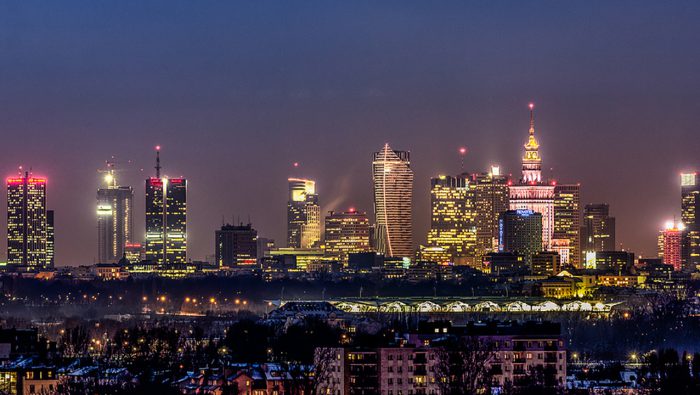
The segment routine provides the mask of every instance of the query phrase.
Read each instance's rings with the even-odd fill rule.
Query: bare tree
[[[437,359],[435,366],[435,375],[442,395],[474,394],[487,393],[491,382],[491,376],[489,372],[488,360],[491,356],[491,350],[490,345],[480,341],[475,335],[470,337],[452,338],[443,342],[437,349],[436,355]]]

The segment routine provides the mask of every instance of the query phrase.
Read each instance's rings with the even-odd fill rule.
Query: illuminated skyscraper
[[[555,195],[554,200],[554,216],[553,239],[549,249],[556,250],[557,245],[560,246],[566,245],[568,249],[567,253],[560,253],[562,265],[572,265],[577,268],[581,268],[581,217],[580,194],[580,185],[576,184],[556,184],[554,191]]]
[[[498,221],[499,215],[509,209],[509,193],[508,178],[500,173],[500,168],[497,166],[493,166],[490,172],[472,174],[470,187],[473,191],[476,214],[476,226],[477,230],[476,241],[476,255],[480,257],[490,252],[494,252],[498,250]]]
[[[700,183],[698,179],[698,172],[686,173],[681,174],[681,195],[682,199],[681,206],[681,220],[685,227],[683,245],[684,249],[683,253],[687,266],[689,270],[696,270],[700,263]]]
[[[530,210],[509,210],[500,214],[499,221],[499,252],[511,252],[523,256],[526,263],[531,268],[532,256],[540,252],[542,244],[542,214]]]
[[[104,177],[105,186],[97,190],[97,216],[98,258],[100,263],[115,263],[123,257],[126,245],[132,241],[133,218],[132,214],[133,198],[133,188],[126,186],[118,186],[111,165],[109,171]]]
[[[683,223],[675,223],[669,220],[664,229],[660,231],[659,242],[659,254],[662,259],[664,264],[672,266],[674,271],[681,271],[685,263],[683,259],[682,250],[684,227]]]
[[[47,254],[47,246],[49,237],[46,205],[46,178],[31,177],[28,171],[18,177],[7,178],[7,233],[8,265],[23,266],[27,270],[34,271],[49,268],[53,259],[53,250],[50,258]]]
[[[509,193],[509,205],[511,210],[530,210],[536,213],[540,213],[542,217],[542,250],[550,250],[554,231],[554,212],[555,186],[542,181],[541,168],[541,158],[539,154],[539,145],[535,137],[534,118],[534,106],[530,103],[530,125],[528,141],[525,145],[525,154],[522,160],[522,178],[518,184],[510,186]]]
[[[448,176],[441,176],[431,179],[431,227],[427,237],[428,248],[435,252],[437,247],[442,254],[433,254],[440,263],[456,263],[474,266],[476,259],[476,242],[477,238],[476,211],[474,197],[474,191],[465,175],[456,177]]]
[[[370,250],[370,229],[369,220],[365,212],[361,212],[351,209],[345,212],[338,212],[330,211],[325,220],[325,251],[327,255],[339,257],[342,262],[346,264],[350,253],[355,253],[366,252]]]
[[[609,204],[587,204],[584,208],[582,234],[582,248],[583,254],[593,252],[612,251],[616,251],[615,230],[615,218],[609,215]]]
[[[46,262],[48,268],[53,268],[55,265],[55,237],[54,214],[54,210],[46,210],[47,226],[47,233],[46,256]]]
[[[257,231],[253,229],[251,224],[245,225],[241,224],[237,226],[228,224],[215,231],[215,256],[216,264],[220,267],[231,267],[245,265],[253,265],[257,263]]]
[[[156,149],[157,156],[156,161],[156,177],[152,177],[146,180],[146,259],[164,269],[168,269],[175,265],[186,263],[187,232],[186,223],[187,207],[186,209],[187,181],[183,178],[175,178],[161,177],[160,170],[159,145]]]
[[[321,213],[318,198],[315,187],[315,181],[297,178],[288,178],[289,188],[287,231],[288,247],[293,248],[313,248],[318,247],[321,237]]]
[[[413,172],[410,167],[410,153],[406,151],[394,151],[386,143],[382,150],[374,153],[372,167],[375,221],[376,226],[375,237],[375,246],[379,252],[391,257],[409,257],[413,256],[412,235],[412,208]]]

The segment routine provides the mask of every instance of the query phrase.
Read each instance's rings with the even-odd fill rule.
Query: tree
[[[488,364],[491,354],[490,346],[481,342],[477,336],[469,336],[457,338],[451,337],[442,342],[436,349],[437,362],[435,366],[435,374],[441,394],[445,395],[472,394],[479,394],[488,392],[491,380]]]

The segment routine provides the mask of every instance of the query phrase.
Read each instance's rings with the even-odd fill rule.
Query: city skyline
[[[137,18],[128,29],[115,16],[133,11],[132,5],[109,6],[109,11],[63,6],[2,8],[0,30],[12,39],[0,44],[5,53],[1,97],[5,106],[0,126],[7,135],[6,147],[23,145],[32,149],[6,150],[1,170],[9,177],[21,163],[48,179],[47,205],[56,211],[57,266],[92,263],[96,257],[94,192],[100,181],[95,169],[112,155],[135,162],[120,175],[120,183],[135,188],[134,222],[137,232],[145,220],[141,182],[150,174],[152,145],[163,144],[170,176],[188,176],[188,254],[196,260],[211,254],[211,237],[222,216],[249,216],[261,235],[284,241],[285,180],[292,175],[317,180],[322,212],[354,208],[372,212],[371,178],[367,163],[372,151],[387,142],[397,149],[411,150],[414,185],[414,245],[422,244],[429,225],[429,177],[460,173],[458,147],[467,146],[464,171],[483,172],[497,162],[506,174],[518,175],[524,121],[522,105],[533,100],[538,106],[538,135],[545,160],[544,175],[581,184],[581,204],[608,202],[617,219],[617,244],[644,256],[654,255],[656,234],[667,218],[680,217],[678,174],[699,169],[696,107],[700,82],[694,71],[700,59],[692,49],[700,7],[650,5],[633,10],[612,4],[602,16],[594,6],[577,5],[563,14],[538,3],[501,10],[494,5],[409,6],[386,23],[366,21],[343,5],[287,9],[288,22],[251,39],[244,38],[253,26],[281,20],[260,6],[239,9],[234,22],[217,17],[213,10],[202,10],[202,17],[166,11],[156,26],[147,18]],[[650,20],[675,21],[662,30],[646,27]],[[532,40],[522,40],[522,31],[528,31]],[[322,36],[337,37],[331,46]],[[568,45],[573,39],[580,43],[575,50]],[[427,12],[433,22],[421,24]],[[466,15],[464,20],[451,19],[455,14]],[[474,31],[487,33],[476,41]],[[316,28],[327,34],[308,35]],[[211,44],[200,49],[199,39]],[[560,34],[547,35],[554,27]],[[504,18],[496,23],[495,12]]]

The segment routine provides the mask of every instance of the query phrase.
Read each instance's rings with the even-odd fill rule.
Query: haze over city
[[[655,255],[657,233],[667,219],[679,215],[678,173],[698,168],[700,105],[699,3],[692,2],[658,2],[566,3],[543,1],[523,3],[404,2],[392,4],[330,2],[202,4],[163,0],[146,4],[106,3],[99,7],[83,7],[80,2],[25,2],[0,4],[0,129],[3,133],[2,173],[12,177],[20,164],[48,178],[48,207],[56,211],[56,265],[90,264],[96,260],[95,197],[105,160],[116,157],[119,183],[134,186],[135,235],[144,233],[144,179],[154,175],[154,145],[161,145],[164,175],[188,177],[188,257],[200,260],[213,253],[213,229],[234,216],[251,220],[261,235],[284,243],[288,176],[302,176],[316,179],[322,212],[351,206],[372,213],[371,154],[388,142],[394,149],[411,151],[411,165],[414,170],[414,245],[424,243],[429,223],[430,176],[460,173],[459,147],[468,147],[463,170],[477,173],[496,163],[517,179],[528,126],[528,102],[536,103],[537,130],[545,176],[581,184],[582,203],[607,202],[617,220],[617,241],[624,248],[645,256]],[[4,237],[0,257],[6,254]]]

